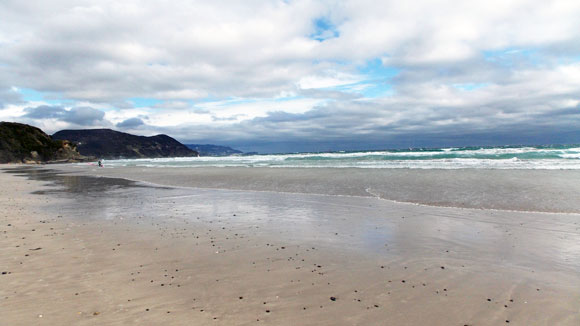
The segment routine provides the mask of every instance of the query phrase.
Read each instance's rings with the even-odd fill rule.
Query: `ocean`
[[[540,146],[510,146],[476,147],[428,148],[341,152],[270,154],[243,156],[135,159],[106,160],[106,167],[132,166],[143,167],[258,167],[285,168],[344,168],[409,169],[506,169],[575,170],[580,169],[580,145],[544,145]]]

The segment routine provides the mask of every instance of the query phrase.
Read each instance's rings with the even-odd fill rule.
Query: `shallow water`
[[[526,211],[559,212],[580,213],[580,170],[502,170],[468,169],[451,170],[437,169],[428,170],[412,169],[346,169],[324,168],[317,169],[297,168],[242,168],[238,167],[218,168],[158,168],[136,167],[97,168],[87,165],[61,165],[57,168],[77,174],[106,176],[144,181],[162,185],[190,187],[319,194],[367,197],[374,197],[397,201],[439,206]]]

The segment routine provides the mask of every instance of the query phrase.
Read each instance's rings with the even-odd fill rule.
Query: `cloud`
[[[62,126],[116,126],[152,133],[165,132],[184,140],[231,141],[251,143],[284,142],[293,144],[337,141],[346,145],[348,137],[360,143],[403,144],[402,139],[444,139],[463,134],[479,135],[482,142],[513,130],[523,135],[527,129],[547,134],[578,121],[576,112],[580,98],[580,1],[489,1],[477,3],[446,0],[416,2],[411,7],[403,1],[348,0],[344,1],[173,1],[168,3],[132,0],[120,2],[89,0],[74,4],[65,0],[44,1],[35,5],[9,0],[0,2],[0,102],[12,119],[55,120]],[[38,91],[41,100],[14,93],[17,88]],[[45,99],[62,99],[61,106]]]
[[[58,92],[67,98],[100,102],[120,101],[138,97],[175,100],[204,98],[210,96],[272,97],[281,92],[291,90],[297,83],[310,87],[314,81],[324,82],[330,72],[340,75],[348,74],[355,64],[380,57],[386,65],[408,66],[456,63],[477,58],[484,51],[497,51],[507,48],[568,48],[578,40],[580,27],[577,19],[580,5],[573,2],[554,1],[547,4],[542,1],[503,2],[495,1],[476,4],[465,4],[447,1],[421,2],[409,7],[400,1],[291,2],[259,1],[244,3],[229,1],[212,4],[204,2],[178,2],[130,1],[119,3],[90,1],[73,5],[66,1],[49,1],[37,7],[25,6],[12,1],[3,1],[0,7],[2,53],[0,57],[2,79],[36,90]]]
[[[129,129],[133,129],[137,127],[141,126],[145,124],[142,119],[138,118],[130,118],[121,122],[116,124],[116,125],[118,128]]]
[[[246,115],[244,114],[237,114],[237,115],[222,117],[213,116],[210,118],[214,121],[238,121],[240,117],[244,117]]]
[[[0,110],[4,108],[9,104],[14,104],[21,103],[22,99],[20,95],[15,89],[11,87],[9,88],[4,88],[0,87]]]
[[[89,107],[75,107],[68,109],[58,106],[51,106],[44,105],[36,107],[24,109],[25,114],[21,117],[36,120],[53,119],[58,120],[80,126],[92,126],[96,124],[103,123],[105,114],[103,111]]]
[[[57,118],[62,119],[68,112],[62,107],[56,107],[44,105],[32,108],[26,108],[23,117],[27,118],[36,119],[52,119]]]

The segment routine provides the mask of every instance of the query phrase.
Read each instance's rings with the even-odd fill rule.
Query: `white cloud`
[[[352,84],[360,82],[363,78],[360,76],[339,72],[334,71],[330,71],[325,75],[314,75],[306,76],[302,78],[298,81],[297,86],[302,89],[306,89],[327,88],[346,85]]]
[[[91,107],[105,112],[103,126],[112,126],[131,119],[142,119],[149,132],[175,127],[183,138],[200,135],[202,131],[187,131],[205,126],[208,131],[250,138],[262,137],[260,133],[244,133],[241,126],[261,122],[273,127],[251,126],[267,135],[278,133],[287,137],[313,133],[334,135],[391,133],[395,130],[429,130],[449,126],[484,129],[514,121],[532,124],[535,116],[578,106],[580,90],[580,2],[531,0],[470,2],[445,0],[416,2],[359,0],[339,1],[178,1],[164,2],[141,0],[116,1],[88,0],[80,1],[52,0],[36,3],[7,0],[0,2],[0,108],[0,119],[18,119],[24,115],[23,108],[52,104],[38,99],[25,103],[10,90],[15,87],[33,90],[67,100],[65,107]],[[395,77],[388,76],[391,89],[376,96],[364,96],[374,88],[387,89],[380,71],[365,72],[360,68],[377,59],[399,72]],[[150,107],[134,107],[131,98],[156,99],[162,101]],[[327,31],[316,26],[315,21],[322,19],[331,26]],[[555,123],[559,117],[542,116]],[[51,127],[45,121],[29,121]],[[53,126],[67,127],[62,120]]]

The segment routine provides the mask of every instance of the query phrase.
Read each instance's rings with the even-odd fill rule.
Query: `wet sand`
[[[266,168],[262,167],[242,168],[197,167],[190,168],[106,167],[101,169],[85,164],[58,165],[57,168],[83,175],[96,175],[131,179],[173,186],[262,191],[374,197],[390,200],[436,206],[527,211],[580,213],[580,170],[513,170],[461,169],[453,170],[334,168]]]
[[[370,198],[305,194],[162,187],[119,179],[62,174],[40,169],[17,168],[0,174],[0,247],[0,325],[384,325],[578,325],[580,321],[580,215],[572,214],[518,212],[421,206]]]

